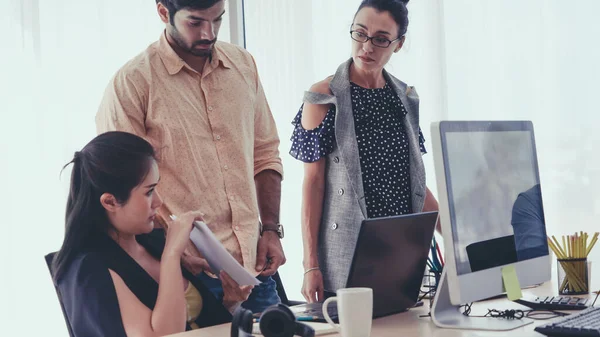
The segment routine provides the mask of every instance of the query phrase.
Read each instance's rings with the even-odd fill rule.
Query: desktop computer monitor
[[[547,241],[537,157],[532,123],[527,121],[443,121],[432,124],[432,139],[439,203],[439,211],[445,250],[444,281],[450,305],[455,306],[491,297],[505,292],[502,275],[502,268],[513,264],[521,287],[536,285],[551,279],[551,267]]]

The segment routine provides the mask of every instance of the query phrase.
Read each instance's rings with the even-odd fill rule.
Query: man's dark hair
[[[220,1],[225,1],[223,0],[156,0],[156,4],[161,3],[169,10],[170,21],[173,25],[173,19],[176,12],[182,9],[188,9],[203,10],[211,7]]]

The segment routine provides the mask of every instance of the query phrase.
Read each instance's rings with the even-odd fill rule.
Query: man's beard
[[[195,41],[192,45],[187,51],[192,54],[196,56],[205,57],[210,57],[212,54],[212,45],[216,42],[216,38],[215,40],[205,40]],[[201,45],[211,46],[210,48],[206,49],[195,49],[196,46],[203,46]]]
[[[191,46],[188,46],[176,28],[173,25],[173,29],[171,31],[171,37],[179,47],[181,49],[185,52],[195,56],[202,57],[210,57],[212,54],[212,47],[205,49],[196,49],[195,46],[211,46],[216,42],[216,38],[213,40],[202,40],[194,41]]]

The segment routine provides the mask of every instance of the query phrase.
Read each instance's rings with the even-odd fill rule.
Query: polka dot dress
[[[387,83],[383,88],[367,89],[351,83],[351,91],[353,114],[358,146],[368,217],[373,218],[412,213],[408,141],[404,126],[404,119],[407,113],[399,98]],[[292,122],[295,126],[290,153],[295,158],[304,162],[313,162],[331,153],[335,145],[335,107],[331,106],[320,126],[312,130],[306,130],[301,126],[302,107]],[[419,129],[419,140],[421,152],[426,153],[423,136]]]

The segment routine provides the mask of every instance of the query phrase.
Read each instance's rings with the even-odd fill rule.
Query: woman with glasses
[[[295,128],[292,137],[291,155],[304,163],[303,201],[302,206],[302,227],[304,246],[304,279],[302,293],[308,302],[322,301],[324,294],[345,287],[361,223],[366,218],[383,217],[425,211],[437,210],[437,202],[425,184],[425,172],[421,156],[425,153],[424,140],[419,125],[419,99],[416,91],[387,72],[384,67],[393,55],[402,48],[408,24],[407,0],[363,0],[356,13],[350,31],[352,41],[352,58],[340,65],[335,75],[313,85],[305,95],[303,105],[293,121]]]

